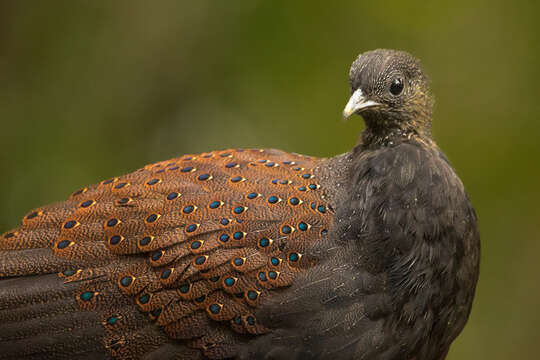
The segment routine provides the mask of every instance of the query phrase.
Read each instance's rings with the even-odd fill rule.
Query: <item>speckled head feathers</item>
[[[404,130],[429,134],[433,101],[429,89],[429,82],[418,60],[407,52],[383,49],[378,49],[362,53],[353,63],[349,73],[351,92],[352,96],[344,112],[344,117],[348,117],[354,114],[361,114],[366,122],[369,131],[383,128],[398,128]]]

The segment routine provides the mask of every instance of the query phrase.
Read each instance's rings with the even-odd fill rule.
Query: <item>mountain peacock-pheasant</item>
[[[67,201],[32,210],[23,218],[21,226],[0,236],[0,359],[389,359],[442,360],[468,319],[479,271],[479,239],[476,216],[460,180],[430,135],[432,101],[426,76],[415,58],[403,51],[375,50],[359,55],[350,70],[351,97],[343,115],[361,114],[367,124],[358,144],[349,152],[332,158],[321,159],[274,150],[228,150],[189,155],[150,165],[132,173],[75,191]]]

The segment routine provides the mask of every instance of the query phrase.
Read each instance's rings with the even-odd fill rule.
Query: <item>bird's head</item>
[[[348,118],[354,114],[360,114],[365,120],[367,129],[377,133],[381,130],[399,129],[409,132],[425,133],[429,134],[430,130],[433,101],[430,93],[428,80],[422,69],[418,60],[406,52],[386,49],[378,49],[361,54],[353,63],[350,70],[350,78],[351,96],[343,112],[343,118]]]

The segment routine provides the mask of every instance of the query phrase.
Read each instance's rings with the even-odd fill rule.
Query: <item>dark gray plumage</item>
[[[433,100],[429,92],[428,81],[417,60],[405,52],[390,50],[375,50],[360,55],[353,63],[350,73],[351,94],[361,91],[363,98],[354,108],[345,110],[344,117],[360,112],[367,125],[357,146],[350,152],[326,161],[318,167],[317,174],[325,180],[328,200],[336,210],[334,226],[327,239],[316,244],[309,255],[318,261],[318,265],[298,279],[291,289],[285,291],[261,312],[276,331],[253,342],[252,346],[246,347],[246,358],[271,353],[275,359],[414,359],[433,360],[444,359],[452,342],[462,330],[469,316],[479,271],[480,246],[476,215],[462,184],[444,155],[431,138],[431,117]],[[405,85],[399,94],[393,95],[390,88],[397,78]]]

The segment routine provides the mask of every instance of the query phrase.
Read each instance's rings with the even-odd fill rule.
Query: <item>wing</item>
[[[236,344],[268,331],[253,315],[274,292],[291,284],[299,273],[314,265],[301,254],[324,234],[331,225],[332,212],[323,199],[313,169],[321,160],[274,150],[226,150],[183,157],[147,166],[128,175],[111,179],[75,192],[67,201],[34,210],[24,217],[21,227],[0,236],[0,345],[6,352],[0,356],[29,357],[96,356],[122,358],[202,358],[225,358],[234,355]]]

